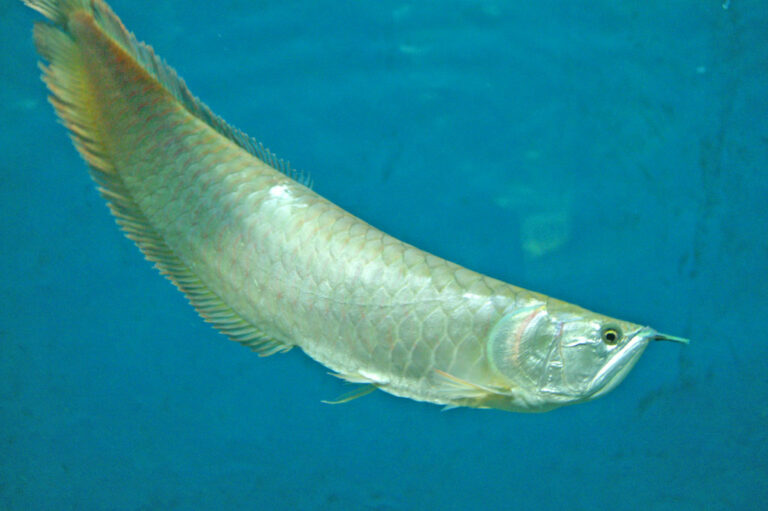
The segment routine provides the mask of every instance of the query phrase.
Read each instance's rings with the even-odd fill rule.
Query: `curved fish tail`
[[[69,130],[75,146],[89,165],[92,176],[122,229],[139,247],[147,258],[184,293],[202,316],[230,338],[247,345],[262,354],[272,354],[290,347],[271,338],[244,319],[207,286],[192,269],[168,244],[161,230],[154,226],[142,203],[141,191],[150,189],[156,175],[172,170],[174,157],[182,155],[189,145],[188,136],[207,137],[222,147],[219,157],[224,161],[240,148],[273,167],[281,168],[281,162],[263,148],[213,114],[205,105],[194,97],[173,70],[157,57],[149,46],[139,42],[102,0],[23,0],[25,4],[43,14],[53,23],[35,23],[34,37],[38,52],[49,63],[41,65],[44,81],[50,91],[50,100],[62,122]]]

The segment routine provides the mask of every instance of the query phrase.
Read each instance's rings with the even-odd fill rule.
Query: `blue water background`
[[[211,330],[118,230],[45,98],[29,31],[37,15],[14,0],[0,0],[0,510],[300,509],[307,510],[622,510],[763,509],[768,498],[768,227],[768,1],[696,1],[303,1],[112,1],[123,21],[171,63],[212,109],[312,175],[317,192],[401,239],[478,271],[612,315],[692,338],[690,346],[652,344],[623,385],[595,402],[535,415],[464,409],[442,413],[438,407],[377,393],[339,407],[322,404],[349,389],[298,351],[264,360]]]

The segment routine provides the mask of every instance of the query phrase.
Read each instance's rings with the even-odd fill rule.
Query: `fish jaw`
[[[657,332],[649,327],[644,327],[634,334],[627,344],[614,354],[609,362],[602,367],[589,384],[585,400],[589,400],[594,399],[612,390],[622,381],[637,362],[651,340],[653,340]]]

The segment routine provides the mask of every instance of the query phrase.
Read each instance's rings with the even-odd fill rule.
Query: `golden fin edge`
[[[91,175],[114,216],[128,238],[135,242],[147,259],[153,262],[156,268],[182,291],[201,316],[229,338],[245,345],[264,356],[288,350],[291,346],[271,338],[255,326],[246,321],[205,285],[173,251],[156,231],[135,202],[112,163],[105,144],[101,138],[97,120],[92,117],[91,98],[81,52],[76,40],[67,31],[68,17],[81,10],[92,17],[97,25],[124,48],[128,44],[136,50],[131,55],[143,52],[143,63],[154,63],[155,79],[166,77],[165,85],[171,84],[179,95],[186,94],[190,102],[195,101],[173,70],[156,58],[149,47],[137,42],[125,29],[106,4],[99,0],[23,0],[27,5],[40,12],[56,24],[35,23],[34,36],[38,52],[49,63],[40,65],[45,82],[50,92],[50,100],[63,124],[68,128],[74,144],[89,166]],[[197,101],[199,111],[209,112],[205,106]]]

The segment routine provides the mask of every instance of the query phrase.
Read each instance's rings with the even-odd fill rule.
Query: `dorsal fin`
[[[137,40],[134,34],[126,29],[122,22],[103,0],[23,0],[27,5],[43,14],[66,31],[66,26],[71,15],[77,11],[83,11],[91,15],[105,34],[118,44],[129,54],[148,72],[190,113],[210,126],[211,128],[260,160],[306,186],[311,187],[311,180],[306,173],[293,170],[288,161],[278,157],[259,142],[228,123],[211,111],[209,107],[192,94],[181,77],[147,44]]]

